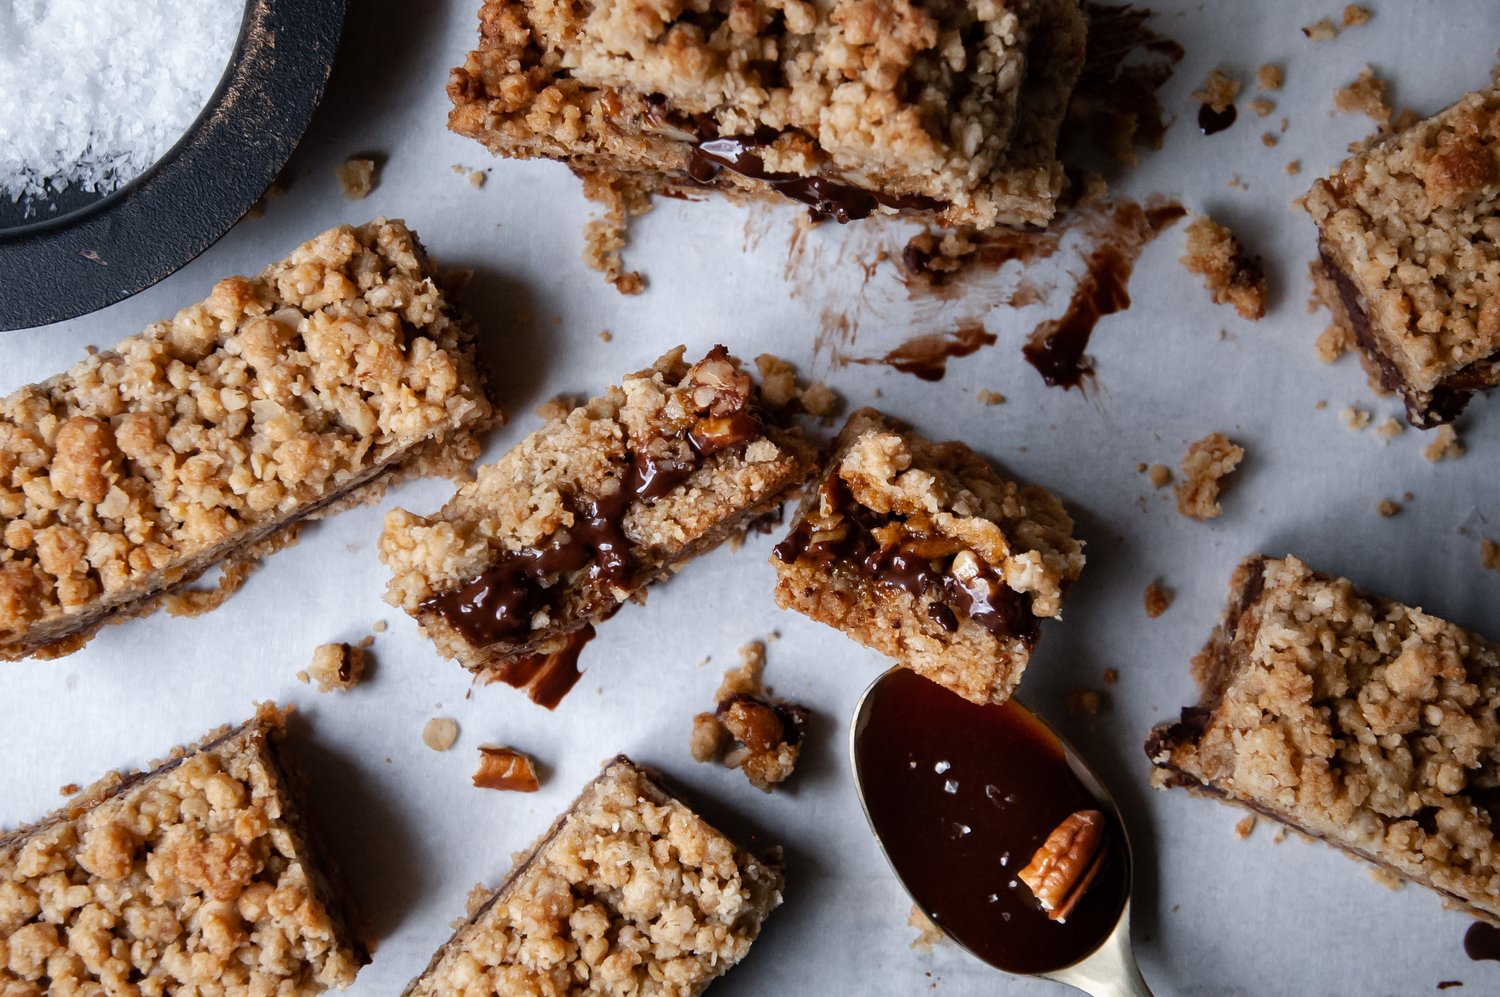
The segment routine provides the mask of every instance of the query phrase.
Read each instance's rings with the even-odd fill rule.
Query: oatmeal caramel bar
[[[484,0],[480,12],[480,45],[449,78],[450,128],[508,157],[559,159],[581,174],[646,190],[682,193],[712,187],[739,194],[790,197],[841,221],[892,211],[919,212],[953,225],[1043,224],[1052,216],[1064,177],[1054,151],[1067,102],[1082,67],[1085,25],[1076,0],[706,0],[665,5],[635,0],[567,5],[535,0]]]
[[[1340,327],[1358,344],[1366,367],[1385,389],[1400,393],[1413,426],[1427,428],[1453,420],[1475,393],[1500,384],[1500,86],[1469,94],[1443,112],[1379,142],[1346,160],[1334,174],[1317,182],[1305,202],[1320,231],[1320,262],[1313,267],[1317,293]]]
[[[1298,560],[1251,557],[1234,573],[1228,612],[1192,666],[1202,693],[1198,705],[1184,709],[1179,722],[1155,727],[1146,744],[1160,786],[1178,786],[1259,812],[1435,891],[1468,913],[1500,924],[1500,847],[1496,837],[1500,790],[1500,647],[1420,610],[1360,592],[1349,581],[1314,573]]]
[[[816,451],[795,429],[782,428],[739,361],[719,345],[696,364],[685,363],[681,346],[581,407],[552,419],[496,462],[481,468],[438,513],[426,518],[397,508],[387,516],[380,555],[393,572],[387,598],[416,618],[443,655],[478,673],[529,689],[534,700],[553,706],[576,680],[576,649],[597,624],[670,570],[726,539],[778,505],[815,470]]]
[[[368,958],[328,874],[322,869],[291,793],[293,780],[278,750],[285,714],[264,706],[256,718],[236,728],[216,731],[198,746],[179,750],[152,771],[109,775],[42,822],[0,836],[0,993],[17,997],[47,994],[317,994],[329,987],[347,988]]]
[[[807,499],[789,535],[775,549],[776,603],[834,627],[976,703],[1005,701],[1012,694],[1038,638],[1038,617],[1060,617],[1062,591],[1077,578],[1084,563],[1081,542],[1072,536],[1073,522],[1056,498],[1039,487],[1021,487],[1000,477],[985,459],[960,442],[934,443],[899,429],[873,408],[851,414],[820,487]]]
[[[244,577],[258,552],[290,541],[299,523],[375,497],[399,474],[456,473],[478,454],[474,433],[499,420],[475,363],[472,333],[446,299],[416,238],[402,223],[381,221],[327,231],[254,278],[234,277],[218,282],[209,298],[43,383],[27,386],[0,401],[0,659],[58,656],[78,649],[103,625],[193,599],[173,592],[224,561],[223,595]]]
[[[594,994],[624,997],[688,997],[696,995],[745,957],[766,916],[781,903],[782,873],[779,848],[762,859],[746,853],[663,786],[653,773],[618,755],[515,864],[502,885],[482,898],[425,970],[403,993],[403,997],[473,994]]]

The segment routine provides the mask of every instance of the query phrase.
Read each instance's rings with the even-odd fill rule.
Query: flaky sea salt
[[[74,185],[88,191],[111,192],[139,175],[169,150],[208,103],[231,57],[246,4],[241,0],[0,0],[0,192],[10,200],[33,199]]]

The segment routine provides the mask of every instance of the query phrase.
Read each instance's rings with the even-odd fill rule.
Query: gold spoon
[[[1118,835],[1126,876],[1123,899],[1112,929],[1103,921],[1106,930],[1093,949],[1065,966],[1032,973],[1018,973],[1061,982],[1095,997],[1153,997],[1137,966],[1130,944],[1130,846],[1119,811],[1107,789],[1070,744],[1043,721],[1014,701],[1007,708],[1030,724],[1030,736],[1047,740],[1100,810],[1107,810],[1111,832]],[[874,777],[865,761],[867,754],[862,745],[873,750],[890,750],[863,743],[882,695],[902,697],[903,723],[910,730],[933,718],[914,705],[909,720],[905,715],[906,703],[923,700],[952,711],[951,720],[982,719],[976,711],[1002,708],[975,706],[897,666],[880,676],[865,690],[857,705],[850,735],[850,753],[856,788],[867,820],[885,857],[920,911],[962,949],[1003,971],[1014,972],[988,959],[960,939],[934,915],[935,898],[923,895],[924,887],[905,878],[872,809],[867,781]],[[889,731],[880,730],[874,737],[889,737]],[[923,804],[913,799],[913,806],[920,809]],[[1089,903],[1087,892],[1079,903]],[[941,697],[952,697],[951,705]],[[1095,897],[1095,903],[1108,901]]]

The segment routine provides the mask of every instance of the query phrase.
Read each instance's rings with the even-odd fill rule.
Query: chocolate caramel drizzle
[[[1232,104],[1221,111],[1216,110],[1207,104],[1202,104],[1198,113],[1198,124],[1200,129],[1205,136],[1214,135],[1229,128],[1237,119],[1237,108]]]
[[[879,358],[851,358],[853,362],[865,364],[879,363],[927,381],[939,381],[945,377],[948,359],[971,355],[981,348],[997,341],[995,334],[988,332],[980,322],[964,323],[951,333],[932,333],[915,335]]]
[[[859,572],[877,583],[933,600],[926,611],[930,619],[951,634],[958,629],[957,613],[961,613],[998,638],[1017,638],[1027,647],[1033,646],[1038,636],[1037,621],[1031,610],[1031,595],[1017,592],[1005,584],[981,558],[976,558],[980,570],[974,578],[961,578],[952,572],[953,539],[906,529],[902,519],[880,515],[855,501],[845,482],[835,471],[821,484],[819,504],[842,515],[843,535],[824,541],[806,515],[798,521],[790,535],[774,548],[774,555],[785,564],[804,558],[831,568],[845,567]],[[894,523],[903,524],[902,536],[894,542],[884,541],[874,532]]]
[[[486,680],[503,682],[516,688],[525,690],[532,701],[550,710],[555,708],[581,677],[578,661],[582,650],[595,636],[594,625],[586,623],[580,628],[566,635],[562,646],[556,650],[512,658],[486,674]]]
[[[482,647],[505,641],[522,641],[532,633],[532,619],[541,611],[555,618],[565,595],[576,587],[560,577],[578,572],[591,595],[581,611],[587,616],[610,604],[615,590],[631,590],[642,580],[632,558],[634,544],[624,530],[624,518],[634,503],[655,501],[685,481],[705,460],[722,451],[745,444],[765,433],[765,423],[743,397],[735,399],[733,408],[716,415],[710,411],[677,437],[659,437],[632,444],[616,478],[610,480],[602,494],[576,495],[566,500],[574,519],[571,526],[560,528],[535,547],[501,555],[492,565],[458,588],[431,595],[420,603],[420,611],[436,614],[471,644]],[[590,626],[569,637],[577,642],[555,654],[517,658],[492,671],[494,679],[532,688],[532,699],[553,706],[577,679],[577,653],[593,634]],[[703,362],[728,360],[726,348],[716,345]],[[539,689],[534,683],[538,675],[550,676]]]
[[[921,195],[893,195],[861,188],[830,178],[772,171],[767,169],[759,152],[774,140],[777,133],[763,129],[753,137],[708,136],[700,138],[689,153],[688,176],[693,182],[705,186],[712,185],[722,170],[727,169],[744,177],[762,182],[784,196],[809,206],[814,219],[832,218],[840,223],[866,218],[881,206],[899,210],[926,211],[941,210],[943,202]]]

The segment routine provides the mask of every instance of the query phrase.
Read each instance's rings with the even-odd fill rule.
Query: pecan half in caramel
[[[1050,919],[1064,922],[1097,876],[1104,858],[1104,816],[1099,810],[1083,810],[1071,814],[1054,829],[1018,876],[1032,891]]]

